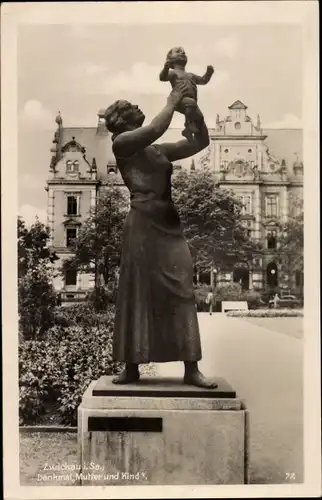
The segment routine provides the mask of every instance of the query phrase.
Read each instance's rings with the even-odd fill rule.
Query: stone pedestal
[[[243,484],[248,482],[248,417],[246,408],[230,386],[222,379],[216,379],[218,387],[212,390],[205,390],[191,386],[184,386],[181,379],[160,379],[152,377],[143,378],[135,384],[120,386],[112,384],[111,377],[102,377],[97,381],[92,382],[84,394],[78,413],[78,445],[81,468],[79,472],[79,485],[162,485]]]

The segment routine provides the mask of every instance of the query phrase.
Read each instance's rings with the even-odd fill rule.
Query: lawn
[[[266,328],[273,331],[287,335],[299,339],[303,339],[303,317],[287,317],[265,318],[257,318],[245,317],[244,320],[258,326]]]
[[[52,474],[52,471],[46,471],[46,463],[51,465],[60,464],[69,464],[67,465],[77,464],[77,433],[24,433],[20,432],[20,482],[23,486],[27,485],[54,486],[62,485],[66,486],[75,484],[69,480],[59,481],[60,480],[50,481],[39,480],[40,476]],[[57,476],[65,473],[63,472],[55,472]]]

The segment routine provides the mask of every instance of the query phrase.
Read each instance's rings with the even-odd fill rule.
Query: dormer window
[[[74,161],[68,160],[66,163],[66,172],[69,173],[77,173],[79,170],[79,162],[77,160],[73,162]]]

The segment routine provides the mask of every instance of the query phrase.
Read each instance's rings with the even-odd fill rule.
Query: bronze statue
[[[186,72],[185,68],[188,60],[185,52],[182,47],[175,47],[168,52],[164,66],[159,76],[160,81],[169,81],[174,90],[180,82],[185,82],[187,86],[187,93],[180,103],[176,110],[185,115],[185,128],[182,133],[189,141],[193,141],[193,134],[198,133],[199,123],[202,121],[203,117],[197,104],[197,85],[206,85],[210,80],[214,72],[214,68],[210,65],[208,66],[205,74],[201,76]]]
[[[165,106],[149,125],[143,126],[145,116],[139,108],[127,101],[119,100],[107,108],[104,115],[106,126],[112,133],[113,150],[119,170],[131,195],[131,209],[127,217],[124,230],[113,343],[113,358],[126,363],[124,371],[112,381],[117,384],[128,384],[139,379],[139,363],[183,361],[185,366],[184,383],[208,388],[217,387],[199,372],[198,362],[201,358],[201,348],[193,285],[193,267],[189,248],[183,236],[178,215],[171,198],[171,184],[172,162],[190,156],[207,147],[209,143],[208,130],[202,117],[190,143],[185,139],[175,143],[154,144],[165,132],[170,125],[174,112],[191,92],[190,85],[180,80],[170,94]]]

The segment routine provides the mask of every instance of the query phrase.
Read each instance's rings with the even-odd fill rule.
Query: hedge
[[[228,283],[230,284],[220,285],[213,289],[214,301],[217,305],[224,301],[247,301],[249,309],[256,309],[264,305],[264,303],[261,299],[261,294],[255,290],[250,290],[244,291],[239,283]],[[210,290],[210,286],[202,284],[195,286],[195,295],[197,307],[199,311],[203,311],[208,310],[209,306],[206,303],[206,298]],[[219,310],[221,310],[221,306],[219,306]]]
[[[264,317],[268,318],[283,317],[303,317],[305,312],[301,309],[258,309],[260,310],[236,311],[230,311],[226,313],[227,316],[234,317],[252,317],[259,318]]]
[[[23,341],[19,347],[19,378],[20,400],[20,424],[39,423],[49,407],[56,406],[61,423],[69,425],[75,425],[77,417],[76,412],[84,392],[92,380],[96,379],[103,375],[112,375],[118,373],[121,369],[121,364],[112,360],[112,336],[114,316],[113,309],[101,315],[94,314],[87,317],[80,313],[76,314],[77,307],[60,311],[60,324],[48,330],[41,340],[33,340]],[[67,322],[70,318],[71,326],[62,323]],[[96,319],[95,323],[92,323],[94,315]]]

